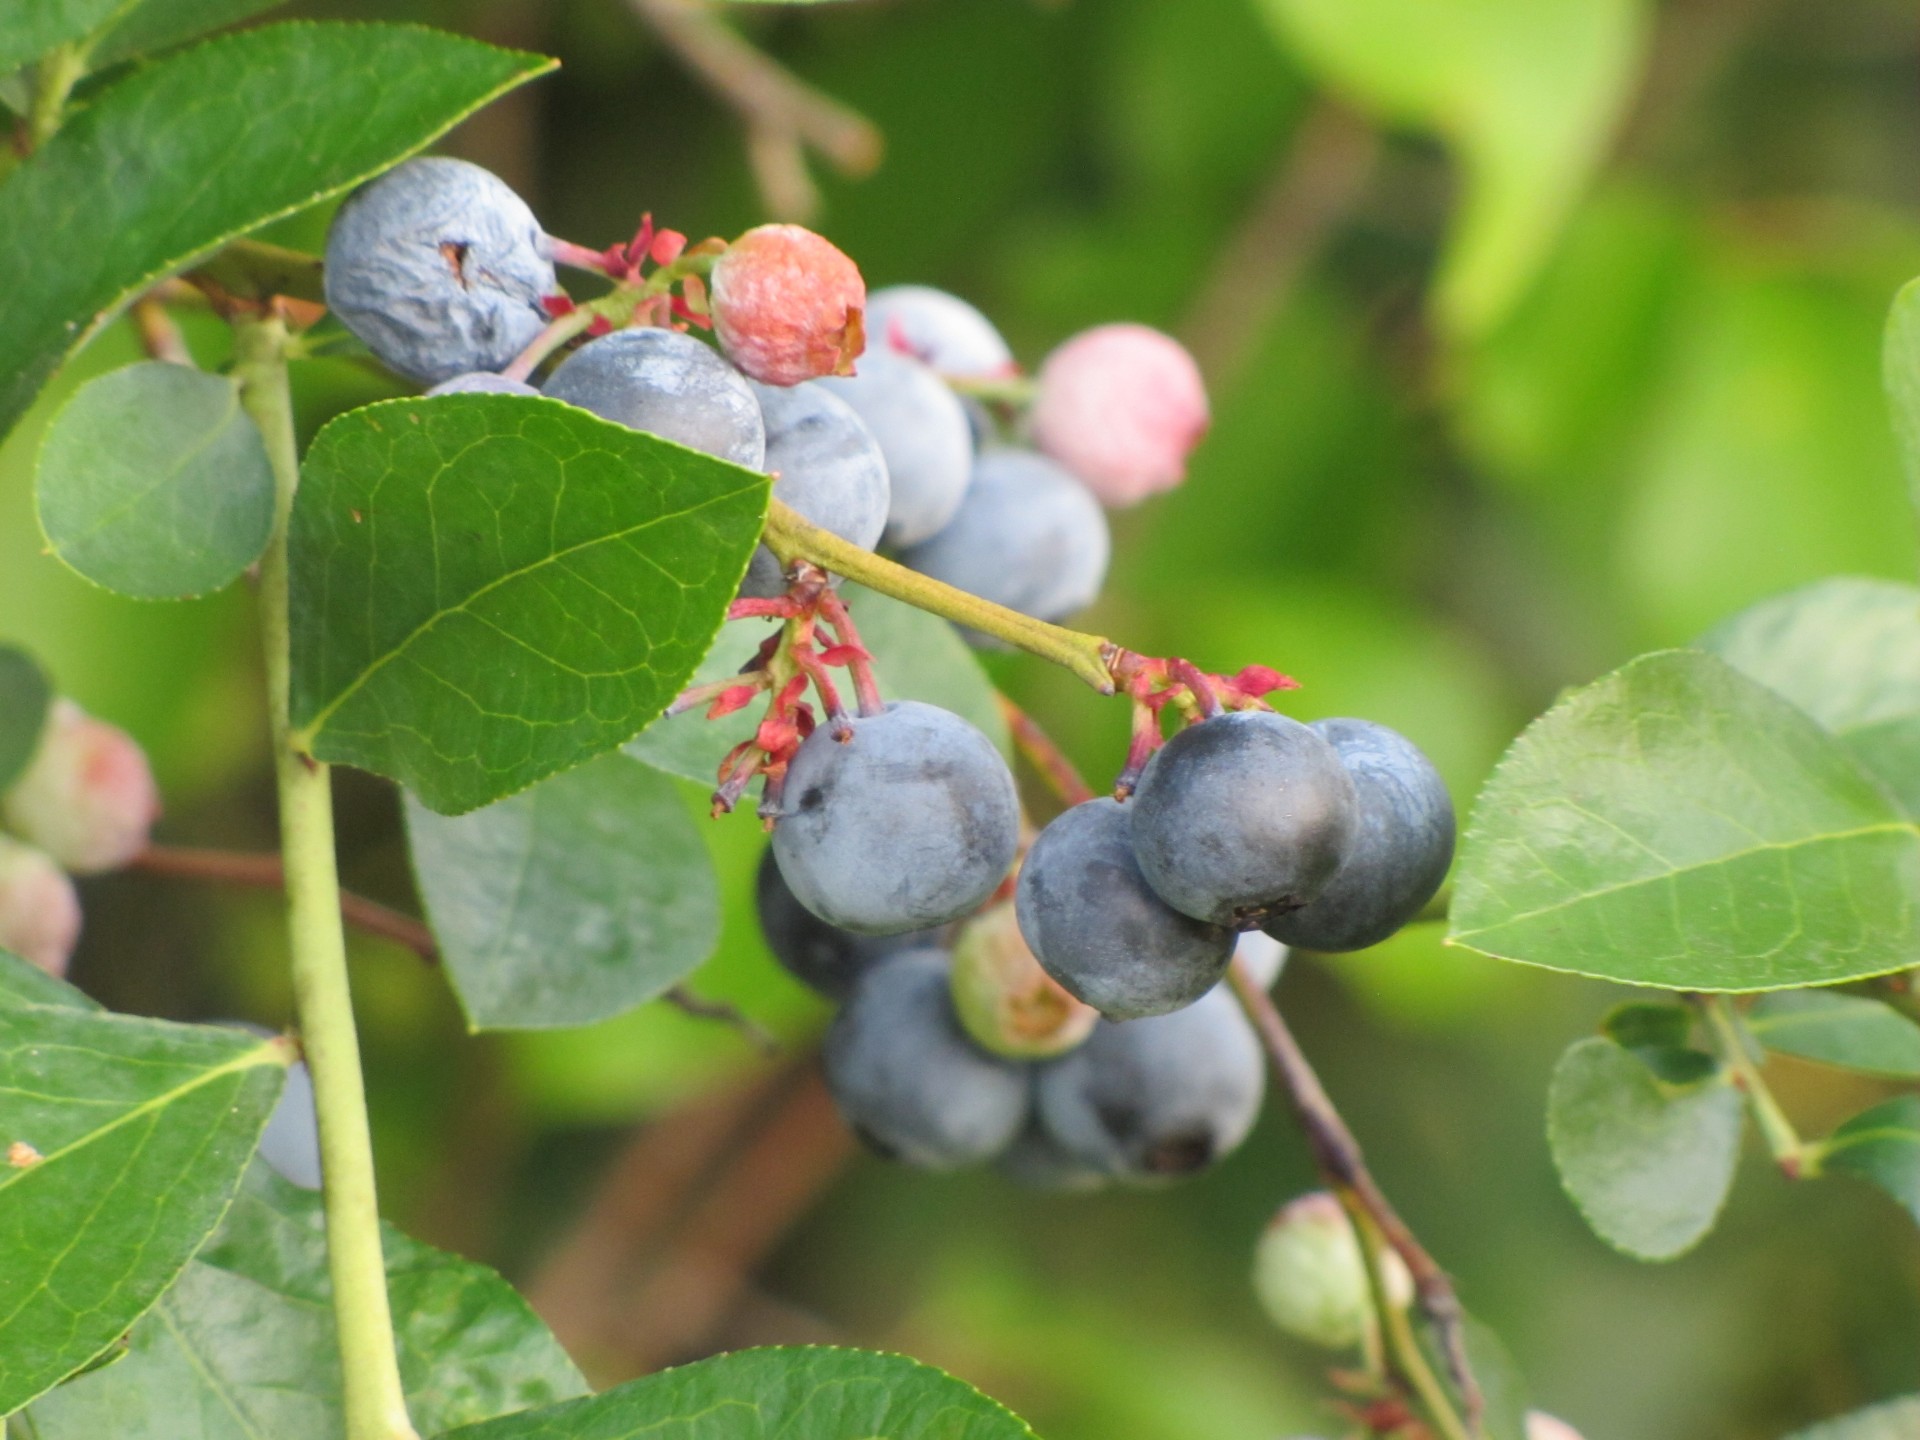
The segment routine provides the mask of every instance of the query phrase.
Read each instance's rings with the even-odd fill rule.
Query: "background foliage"
[[[1148,652],[1183,651],[1213,669],[1267,660],[1304,680],[1294,713],[1373,715],[1426,746],[1464,801],[1527,719],[1640,651],[1688,642],[1747,603],[1835,573],[1911,580],[1914,534],[1879,383],[1879,329],[1893,291],[1920,270],[1919,19],[1892,0],[1690,0],[1642,9],[1617,0],[1443,6],[1296,0],[901,0],[747,15],[756,40],[883,128],[888,154],[868,180],[826,180],[821,228],[861,261],[871,283],[929,279],[981,302],[1030,361],[1069,330],[1123,313],[1175,330],[1207,366],[1219,418],[1186,490],[1124,517],[1110,597],[1088,623]],[[1595,1440],[1642,1435],[1764,1436],[1916,1386],[1920,1259],[1909,1219],[1866,1185],[1795,1187],[1750,1173],[1709,1239],[1670,1267],[1641,1267],[1596,1241],[1558,1187],[1542,1122],[1556,1057],[1629,991],[1440,949],[1433,925],[1358,957],[1295,971],[1281,995],[1389,1188],[1526,1370],[1537,1398]],[[1036,1198],[985,1175],[935,1181],[817,1152],[820,1197],[725,1305],[698,1265],[668,1274],[641,1345],[648,1364],[768,1340],[836,1340],[908,1351],[980,1385],[1054,1440],[1277,1434],[1315,1427],[1313,1357],[1271,1337],[1244,1283],[1251,1241],[1275,1199],[1310,1182],[1300,1146],[1279,1113],[1213,1178],[1166,1194]],[[497,1265],[533,1290],[634,1123],[727,1099],[765,1060],[736,1032],[654,1005],[584,1032],[469,1036],[446,984],[402,949],[354,942],[386,1210],[409,1235]],[[733,233],[762,216],[734,125],[612,0],[299,4],[291,14],[418,19],[561,57],[563,70],[476,115],[448,146],[503,173],[559,234],[605,244],[645,210],[691,234]],[[170,803],[164,839],[265,849],[273,821],[245,590],[189,606],[128,606],[39,555],[29,470],[54,405],[138,348],[116,327],[64,373],[0,453],[0,631],[36,652],[67,694],[131,729],[153,751]],[[277,903],[124,875],[87,884],[88,929],[74,978],[114,1009],[171,1019],[289,1017]],[[746,903],[760,839],[743,823],[696,827],[722,875],[719,948],[692,988],[733,1002],[797,1047],[823,1012],[765,960]],[[994,657],[989,668],[1097,773],[1118,766],[1126,717],[1035,662]],[[410,898],[400,809],[385,786],[341,773],[341,841],[348,884],[403,904]],[[1773,1067],[1790,1109],[1816,1131],[1891,1092],[1875,1081],[1786,1060]],[[302,366],[303,431],[386,392],[345,363]],[[287,220],[269,237],[317,249],[325,211]],[[598,1383],[632,1373],[632,1351],[578,1356]],[[1501,109],[1465,111],[1458,98],[1498,91]],[[1378,142],[1334,103],[1387,123]],[[1716,649],[1764,684],[1732,636]]]

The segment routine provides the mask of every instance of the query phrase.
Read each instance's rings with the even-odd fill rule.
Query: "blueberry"
[[[886,465],[877,442],[852,408],[816,381],[785,387],[751,385],[762,410],[765,432],[765,468],[776,476],[772,494],[810,521],[869,551],[880,539],[888,511],[889,482]],[[754,551],[740,594],[768,599],[785,591],[786,583],[780,561],[763,546]]]
[[[306,1061],[296,1059],[287,1069],[284,1085],[258,1141],[257,1156],[286,1181],[308,1190],[319,1190],[323,1182],[314,1091]],[[279,1033],[252,1021],[222,1020],[213,1023],[246,1031],[263,1039],[272,1039]]]
[[[1145,1181],[1197,1173],[1237,1148],[1257,1117],[1264,1092],[1264,1069],[1257,1039],[1227,988],[1219,986],[1188,1007],[1166,1015],[1125,1022],[1103,1021],[1084,1045],[1060,1059],[1044,1063],[1036,1069],[1036,1111],[1040,1124],[1065,1155],[1082,1165],[1122,1179]]]
[[[1030,1119],[1006,1150],[995,1159],[995,1167],[1002,1175],[1020,1185],[1032,1189],[1083,1193],[1107,1187],[1112,1178],[1107,1172],[1085,1164],[1067,1152],[1035,1117]]]
[[[826,924],[801,905],[787,886],[770,847],[763,854],[756,878],[756,908],[762,935],[777,961],[794,977],[829,999],[844,1000],[859,975],[880,959],[901,950],[939,946],[946,936],[938,927],[891,936],[860,935]]]
[[[1354,784],[1333,745],[1306,725],[1269,711],[1241,711],[1216,716],[1174,735],[1148,765],[1132,802],[1134,847],[1143,874],[1164,901],[1186,914],[1238,929],[1252,928],[1310,902],[1332,881],[1357,830],[1359,804]]]
[[[965,1037],[952,1010],[946,956],[939,951],[915,950],[892,955],[862,975],[825,1036],[824,1061],[828,1086],[843,1117],[864,1143],[881,1156],[927,1169],[949,1169],[989,1159],[1009,1144],[1029,1114],[1030,1082],[1025,1067],[985,1054]]]
[[[961,401],[937,375],[913,359],[875,347],[858,359],[856,375],[844,378],[826,377],[819,382],[848,403],[860,415],[880,445],[890,477],[890,497],[885,542],[896,549],[927,539],[948,523],[959,509],[973,469],[972,427]]]
[[[1411,920],[1439,889],[1451,862],[1455,837],[1454,811],[1445,784],[1424,753],[1396,731],[1365,720],[1342,718],[1317,721],[1311,727],[1333,746],[1354,781],[1358,802],[1358,824],[1338,871],[1317,897],[1304,906],[1266,922],[1267,933],[1287,944],[1324,952],[1357,950],[1382,942]]]
[[[872,292],[867,298],[866,328],[869,345],[911,355],[942,374],[973,377],[1007,373],[1013,369],[1013,353],[996,328],[976,307],[948,293],[925,285],[895,285]]]
[[[542,230],[524,201],[500,179],[477,165],[449,157],[408,160],[360,189],[339,210],[328,233],[323,274],[326,305],[390,368],[424,383],[439,383],[468,371],[501,369],[536,338],[547,322],[540,300],[559,289]]]
[[[760,406],[748,381],[722,357],[698,340],[657,326],[623,330],[592,340],[569,356],[547,380],[544,393],[608,419],[758,471],[763,467],[766,439]]]
[[[540,391],[528,383],[511,379],[491,371],[473,371],[461,374],[432,386],[426,393],[429,397],[460,393],[490,393],[538,396]]]
[[[1108,797],[1071,807],[1041,830],[1022,867],[1016,896],[1020,928],[1044,969],[1070,993],[1115,1020],[1163,1014],[1191,1004],[1220,980],[1236,948],[1233,931],[1180,914],[1160,899],[1141,874],[1131,842],[1131,810]]]
[[[1017,850],[1020,810],[1007,764],[984,735],[960,717],[922,702],[891,702],[879,715],[853,718],[850,739],[837,739],[832,726],[820,726],[802,745],[790,765],[771,846],[784,877],[798,901],[827,923],[865,934],[892,934],[947,923],[978,909],[1004,878]]]
[[[901,553],[902,564],[998,604],[1044,620],[1060,620],[1092,602],[1099,593],[1109,560],[1110,538],[1105,515],[1089,491],[1058,465],[1028,450],[991,450],[979,456],[962,506],[952,521],[934,537]]]

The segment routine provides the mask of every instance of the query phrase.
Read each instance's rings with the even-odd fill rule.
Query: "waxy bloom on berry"
[[[7,826],[75,873],[95,873],[122,867],[147,846],[150,828],[161,812],[158,790],[143,750],[124,730],[90,716],[70,700],[55,701],[32,762],[5,797],[0,809]]]
[[[1053,350],[1041,367],[1032,415],[1032,433],[1039,448],[1067,467],[1109,506],[1129,506],[1154,493],[1172,488],[1184,479],[1187,456],[1205,433],[1210,419],[1208,401],[1199,370],[1188,352],[1168,335],[1138,324],[1108,324],[1080,333]]]
[[[823,237],[796,225],[769,224],[747,231],[716,260],[710,278],[712,320],[723,348],[736,365],[751,378],[772,385],[793,385],[816,377],[853,374],[853,362],[864,349],[865,284],[855,263]]]
[[[81,909],[74,886],[65,872],[44,852],[0,834],[0,950],[10,951],[57,978],[64,975],[81,928]]]

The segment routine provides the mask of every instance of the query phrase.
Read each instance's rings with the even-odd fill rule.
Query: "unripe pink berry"
[[[791,385],[823,376],[853,374],[853,362],[864,349],[865,284],[855,263],[824,238],[800,226],[770,223],[745,232],[715,262],[709,279],[711,316],[721,343],[729,357],[747,376],[766,384]]]
[[[1526,1440],[1582,1440],[1580,1434],[1565,1422],[1542,1411],[1534,1410],[1527,1412],[1525,1419]]]
[[[1183,481],[1187,456],[1207,431],[1210,419],[1208,400],[1197,365],[1185,349],[1168,335],[1138,324],[1108,324],[1075,335],[1053,351],[1040,368],[1031,421],[1037,447],[1067,467],[1108,506],[1125,507]]]
[[[0,836],[0,946],[56,977],[63,977],[79,935],[82,918],[78,896],[70,877],[44,852],[5,836]]]
[[[90,716],[68,699],[54,703],[33,760],[0,804],[7,826],[75,873],[95,873],[123,866],[147,846],[150,828],[161,812],[158,791],[144,751],[124,730]]]
[[[1100,1018],[1098,1011],[1076,999],[1046,973],[1027,945],[1019,929],[1014,906],[1008,902],[983,911],[962,926],[953,954],[951,981],[956,1012],[970,1038],[989,1052],[1014,1058],[1031,1059],[1059,1055],[1085,1042]]]

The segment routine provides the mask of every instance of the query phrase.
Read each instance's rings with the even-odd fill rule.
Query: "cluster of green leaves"
[[[690,720],[633,742],[695,674],[729,674],[759,644],[765,625],[721,626],[763,522],[769,479],[544,399],[461,396],[378,405],[337,418],[310,445],[290,526],[293,723],[310,754],[388,775],[406,786],[414,862],[452,983],[474,1028],[579,1026],[654,998],[706,958],[719,930],[715,880],[671,776],[709,777],[736,733]],[[0,1408],[37,1440],[100,1435],[337,1436],[342,1405],[318,1201],[248,1164],[293,1051],[235,1030],[115,1017],[10,955],[0,961],[0,1293]],[[200,265],[233,266],[223,247],[278,216],[328,198],[395,163],[548,62],[449,35],[399,26],[276,25],[213,39],[101,77],[87,104],[0,182],[0,245],[17,279],[0,299],[0,430],[10,426],[62,359],[156,280]],[[671,1424],[688,1437],[757,1434],[1018,1440],[1027,1427],[958,1381],[899,1357],[830,1350],[748,1352],[594,1396],[541,1323],[496,1275],[388,1232],[385,1248],[409,1403],[421,1432],[492,1437],[606,1435]],[[39,454],[35,498],[49,550],[92,583],[136,600],[182,599],[221,590],[259,559],[275,524],[275,486],[264,443],[231,377],[153,361],[106,373],[77,390],[55,417]],[[73,0],[0,20],[0,69],[86,57],[102,67],[266,7],[213,0]],[[934,698],[1000,729],[983,676],[940,621],[871,597],[869,639],[903,694]],[[45,678],[27,655],[0,650],[0,783],[26,762],[49,698]]]

